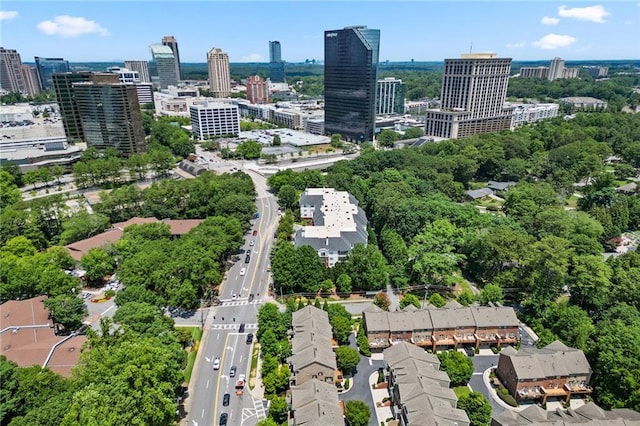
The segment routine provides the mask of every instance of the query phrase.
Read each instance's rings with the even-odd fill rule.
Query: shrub
[[[378,376],[377,383],[381,383],[384,382],[384,375],[383,371],[379,371],[378,374]]]
[[[347,378],[346,377],[344,385],[344,389],[347,390],[350,388],[350,380],[351,379]]]
[[[389,397],[385,397],[382,399],[382,403],[384,403],[390,400],[390,399]]]
[[[502,388],[499,390],[505,390],[506,392],[503,394],[502,392],[498,392],[498,395],[504,402],[513,407],[517,407],[519,405],[516,401],[506,390],[506,388]]]

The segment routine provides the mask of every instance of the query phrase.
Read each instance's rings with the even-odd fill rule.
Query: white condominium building
[[[204,140],[213,136],[232,135],[238,135],[240,131],[239,116],[238,106],[233,104],[220,102],[206,102],[200,105],[193,105],[189,107],[192,128],[192,132],[197,136],[199,140]]]

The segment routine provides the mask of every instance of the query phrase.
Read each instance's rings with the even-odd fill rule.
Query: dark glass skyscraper
[[[375,122],[375,104],[380,34],[380,30],[370,29],[364,26],[355,26],[339,30],[325,31],[324,85],[325,103],[325,134],[339,134],[347,140],[358,142],[373,141]]]
[[[285,82],[284,62],[282,61],[281,52],[281,45],[279,41],[269,41],[269,55],[270,59],[269,66],[269,77],[272,82]]]
[[[44,90],[49,90],[53,89],[53,82],[52,77],[53,73],[65,73],[71,71],[68,61],[61,58],[42,58],[36,56],[35,59],[37,73],[41,88]]]

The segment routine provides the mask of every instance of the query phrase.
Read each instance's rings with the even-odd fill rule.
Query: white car
[[[251,240],[249,244],[250,246],[254,246],[255,245],[255,241],[253,240]]]
[[[237,294],[235,293],[236,292],[232,293],[232,298],[234,301],[237,297]]]
[[[213,363],[213,370],[219,370],[220,366],[220,359],[217,357],[216,357]]]
[[[240,271],[240,276],[244,276],[246,272],[246,268],[242,268]]]

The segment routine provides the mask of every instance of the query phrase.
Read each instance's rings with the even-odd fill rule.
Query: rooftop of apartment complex
[[[292,389],[291,394],[291,410],[294,416],[289,422],[290,425],[303,426],[311,426],[344,425],[344,420],[339,399],[337,394],[335,385],[315,379],[309,381]]]
[[[355,233],[356,238],[366,243],[367,239],[366,224],[366,217],[363,210],[358,206],[358,202],[352,195],[345,191],[336,191],[332,188],[307,188],[300,197],[300,206],[314,206],[313,213],[313,226],[306,226],[302,228],[302,237],[306,239],[329,238],[341,238],[346,232]]]
[[[279,129],[257,130],[240,132],[239,140],[254,140],[264,145],[270,145],[273,143],[273,139],[277,134],[280,138],[282,144],[286,144],[298,147],[312,146],[326,144],[330,143],[330,138],[326,136],[312,134],[286,128]]]
[[[538,379],[546,377],[567,376],[586,374],[590,374],[592,371],[590,366],[583,351],[579,349],[571,348],[556,340],[543,348],[527,347],[517,350],[509,346],[500,352],[500,357],[509,357],[519,380],[534,379]]]
[[[538,405],[532,405],[521,411],[506,410],[492,418],[492,426],[518,426],[541,425],[566,426],[578,424],[582,424],[604,426],[628,426],[640,424],[640,413],[629,409],[614,409],[608,412],[591,401],[578,408],[563,410],[559,408],[554,411],[546,411]]]

